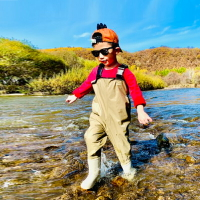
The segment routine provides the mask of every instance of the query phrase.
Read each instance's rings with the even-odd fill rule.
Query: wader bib
[[[128,93],[128,89],[123,79],[123,75],[124,69],[128,67],[124,65],[118,66],[118,71],[115,78],[102,78],[101,75],[104,66],[100,63],[97,74],[96,80],[92,83],[95,94],[92,105],[92,112],[90,116],[90,126],[86,132],[84,136],[86,142],[88,154],[88,159],[93,159],[97,158],[101,156],[101,149],[105,144],[108,137],[113,145],[116,153],[121,164],[125,165],[130,162],[131,149],[128,137],[129,133],[128,131],[128,127],[130,123],[130,110],[131,108],[130,101],[127,95]]]

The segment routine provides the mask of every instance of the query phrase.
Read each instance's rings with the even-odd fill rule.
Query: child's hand
[[[147,125],[151,122],[153,121],[146,112],[142,111],[144,112],[139,112],[138,115],[138,119],[141,124]]]
[[[138,105],[137,108],[138,117],[138,121],[142,124],[147,125],[151,122],[153,121],[149,116],[144,110],[144,109],[143,105]]]
[[[78,98],[74,95],[69,95],[66,100],[66,102],[70,104],[76,101],[77,99]]]

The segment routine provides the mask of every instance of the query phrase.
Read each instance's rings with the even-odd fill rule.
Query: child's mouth
[[[101,64],[102,62],[103,64],[107,62],[106,60],[100,60]]]

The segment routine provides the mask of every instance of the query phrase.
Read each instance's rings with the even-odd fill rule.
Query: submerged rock
[[[170,148],[170,144],[169,139],[163,134],[165,133],[160,133],[162,134],[159,134],[156,138],[157,143],[159,148],[160,149],[164,148],[165,149]]]

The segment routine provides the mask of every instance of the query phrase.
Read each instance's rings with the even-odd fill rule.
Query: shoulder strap
[[[119,66],[118,69],[116,76],[116,79],[120,79],[123,80],[123,74],[125,69],[129,67],[128,66],[123,64]]]
[[[104,66],[105,65],[101,63],[101,65],[100,63],[97,71],[96,79],[97,81],[100,77],[101,78],[102,73]]]
[[[116,74],[116,79],[118,79],[123,80],[124,78],[123,79],[123,74],[125,69],[129,67],[128,66],[123,64],[119,66],[118,69],[118,70]],[[92,84],[95,84],[100,77],[101,79],[102,71],[103,73],[104,64],[100,63],[102,64],[99,64],[97,71],[96,78],[96,80],[92,81]]]
[[[101,65],[100,63],[97,70],[96,79],[90,83],[95,84],[99,78],[101,78],[102,73],[104,66],[105,65],[101,63]]]

